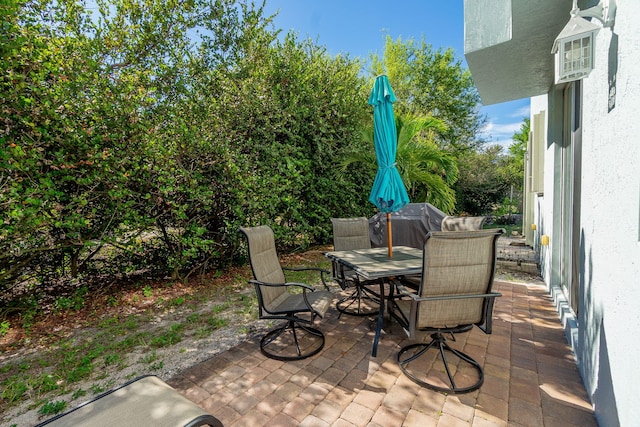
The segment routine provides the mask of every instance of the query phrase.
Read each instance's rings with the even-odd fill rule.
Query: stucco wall
[[[527,200],[533,204],[533,219],[537,227],[532,240],[539,255],[543,277],[562,315],[568,339],[575,352],[579,368],[601,426],[640,426],[640,405],[636,403],[640,381],[640,364],[637,359],[640,350],[640,230],[640,0],[616,0],[617,10],[614,28],[601,28],[596,38],[595,70],[579,84],[548,87],[547,95],[531,98],[532,124],[536,113],[545,112],[544,190]],[[532,23],[539,23],[552,5],[570,8],[571,0],[530,2],[520,0],[512,2],[513,30],[512,37],[530,47],[544,45],[543,59],[547,58],[552,43],[539,43],[536,34],[544,32],[552,41],[560,30],[552,32],[536,26],[536,32],[518,34],[518,19]],[[520,81],[512,76],[500,78],[486,70],[505,69],[545,74],[544,70],[527,61],[520,61],[517,67],[500,59],[498,48],[507,49],[510,43],[503,43],[471,54],[479,62],[467,61],[475,78],[496,83],[507,89]],[[566,144],[563,111],[565,87],[572,100],[581,100],[581,131],[575,133],[571,144]],[[504,95],[500,90],[489,85],[484,88],[487,99]],[[563,165],[563,145],[569,148],[566,152],[575,159],[573,171],[568,159]],[[561,275],[560,269],[571,256],[578,261]],[[552,236],[549,247],[539,246],[541,234]],[[563,205],[573,208],[574,218],[567,214],[563,222]],[[564,300],[563,286],[577,291]],[[506,90],[505,98],[514,99],[519,92]],[[568,8],[565,18],[559,18],[560,29],[569,19]],[[598,0],[584,0],[578,4],[593,6]],[[573,88],[581,93],[576,97],[570,92]],[[517,57],[518,51],[512,51],[508,58]],[[479,14],[482,9],[478,3],[474,10]],[[571,194],[571,182],[578,190]],[[570,190],[563,194],[562,189],[564,184]],[[565,280],[571,276],[579,282]],[[469,25],[482,26],[470,20]],[[466,0],[465,7],[475,2]],[[529,8],[526,13],[518,7]],[[568,255],[561,254],[563,247]],[[484,40],[492,40],[489,34]]]
[[[564,319],[568,338],[574,349],[580,371],[592,401],[599,423],[603,426],[636,426],[640,417],[640,406],[636,403],[640,380],[640,367],[636,358],[640,351],[640,339],[636,338],[640,331],[640,184],[640,33],[637,29],[640,21],[640,0],[618,0],[615,27],[601,29],[596,38],[595,70],[582,83],[582,149],[579,236],[580,282],[577,324],[571,319]],[[544,196],[535,198],[536,245],[541,234],[552,236],[550,247],[536,247],[540,257],[542,275],[558,305],[562,305],[564,297],[560,291],[559,260],[560,231],[553,228],[559,224],[560,199],[559,188],[561,168],[560,145],[562,138],[562,87],[553,87],[547,95],[531,98],[531,117],[541,111],[546,111],[548,122],[545,161]]]
[[[551,268],[550,259],[550,254],[552,246],[544,247],[540,246],[540,236],[545,235],[553,236],[553,222],[550,220],[545,222],[545,218],[552,218],[553,207],[552,202],[545,206],[545,199],[553,201],[554,188],[553,151],[545,147],[544,186],[544,192],[542,195],[536,194],[532,194],[531,201],[533,203],[534,223],[537,227],[533,234],[533,245],[539,257],[540,268],[541,274],[547,284],[550,284],[550,272]],[[546,136],[549,121],[548,110],[548,95],[542,95],[531,98],[530,105],[531,123],[534,124],[534,117],[539,113],[544,112],[546,118],[543,132]],[[545,137],[545,146],[549,147]]]
[[[640,208],[640,31],[640,0],[619,0],[614,30],[604,28],[599,32],[596,42],[596,68],[583,83],[583,106],[581,230],[582,234],[581,253],[584,263],[579,320],[580,328],[580,345],[577,355],[587,388],[592,394],[597,416],[606,425],[616,422],[612,411],[617,409],[620,425],[627,426],[638,425],[640,410],[637,399],[640,381],[640,368],[636,358],[640,351],[640,316],[640,244],[639,240]],[[607,403],[606,394],[613,392],[615,398],[615,408]],[[614,104],[610,104],[610,80],[615,88]]]

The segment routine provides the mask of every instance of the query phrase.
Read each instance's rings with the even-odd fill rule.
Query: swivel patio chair
[[[486,216],[446,216],[442,219],[441,226],[441,231],[468,231],[481,230],[486,220]]]
[[[255,287],[258,300],[260,319],[284,320],[284,324],[268,332],[260,341],[261,352],[267,357],[282,361],[297,360],[312,356],[321,351],[325,341],[323,333],[312,326],[316,316],[323,317],[333,300],[333,296],[326,283],[324,275],[331,272],[318,268],[309,267],[303,268],[283,268],[278,259],[273,231],[267,226],[240,228],[240,231],[247,237],[250,262],[254,278],[250,281]],[[316,291],[311,285],[286,281],[284,270],[291,271],[313,270],[319,272],[320,279],[326,290]]]
[[[343,290],[352,289],[350,294],[342,298],[336,303],[336,307],[340,314],[344,313],[352,315],[361,316],[376,314],[379,309],[379,295],[367,286],[374,285],[378,286],[378,282],[362,281],[355,272],[342,265],[333,264],[332,269],[334,279]],[[367,218],[360,217],[358,218],[332,218],[334,250],[339,251],[361,249],[367,249],[371,247],[371,241],[369,235],[369,224]]]
[[[445,232],[456,231],[474,231],[481,230],[486,220],[486,216],[446,216],[442,219],[441,226],[441,231]],[[407,276],[402,279],[405,285],[413,289],[417,289],[420,282],[420,276]]]
[[[475,324],[486,334],[491,334],[491,322],[494,299],[502,295],[492,291],[495,270],[497,241],[503,229],[463,232],[429,232],[424,245],[423,260],[423,272],[417,293],[398,284],[398,291],[403,298],[390,300],[390,315],[401,324],[410,339],[415,340],[419,331],[431,333],[431,341],[415,343],[402,347],[397,356],[397,361],[403,373],[419,385],[442,392],[465,393],[478,389],[484,381],[484,373],[480,364],[470,356],[448,345],[445,334],[468,332]],[[437,355],[427,356],[429,350],[437,351]]]

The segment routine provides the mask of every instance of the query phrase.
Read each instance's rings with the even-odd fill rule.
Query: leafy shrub
[[[191,275],[224,267],[243,256],[239,225],[270,224],[282,249],[297,249],[328,240],[330,216],[368,214],[372,209],[362,188],[370,186],[368,172],[355,168],[342,175],[334,165],[344,149],[360,142],[360,128],[370,117],[367,82],[360,74],[361,63],[344,56],[332,57],[310,40],[300,41],[291,33],[279,41],[262,9],[242,0],[198,0],[191,2],[150,2],[98,1],[94,20],[79,2],[34,1],[0,5],[7,19],[0,28],[3,43],[0,49],[0,111],[0,205],[0,291],[54,286],[75,277],[81,279],[136,273],[187,280]],[[76,310],[82,307],[84,295],[58,297],[55,306],[60,310]],[[193,30],[204,30],[197,42],[190,36]]]

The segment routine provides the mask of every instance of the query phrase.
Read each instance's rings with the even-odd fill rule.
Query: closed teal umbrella
[[[392,258],[391,212],[395,212],[410,202],[404,184],[396,167],[397,135],[393,107],[396,98],[386,75],[381,75],[376,78],[368,103],[374,107],[374,139],[378,168],[369,199],[381,212],[387,213],[388,254]]]

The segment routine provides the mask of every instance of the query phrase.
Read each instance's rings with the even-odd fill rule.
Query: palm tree
[[[398,143],[397,147],[396,164],[410,198],[414,202],[427,202],[447,213],[453,212],[455,205],[455,193],[451,187],[456,182],[458,175],[457,163],[454,158],[438,147],[434,140],[435,135],[447,131],[447,126],[440,120],[431,116],[425,116],[397,115],[396,120],[396,126]],[[359,163],[368,168],[375,174],[377,167],[374,144],[374,130],[372,125],[362,131],[363,143],[356,150],[346,154],[342,163],[343,171],[351,164]]]

